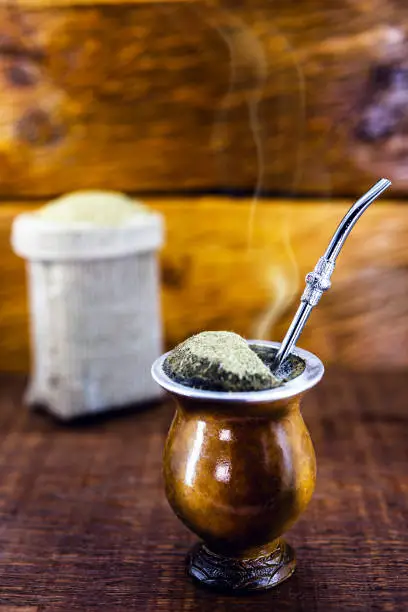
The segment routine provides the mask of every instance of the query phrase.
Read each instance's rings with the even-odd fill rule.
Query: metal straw
[[[276,355],[273,366],[276,370],[291,352],[299,337],[309,317],[313,307],[317,305],[323,293],[331,287],[330,278],[333,272],[336,260],[345,241],[357,221],[372,202],[392,184],[389,180],[384,178],[379,181],[357,201],[353,204],[339,225],[324,255],[320,258],[313,271],[306,276],[306,287],[302,296],[300,304],[292,322]]]

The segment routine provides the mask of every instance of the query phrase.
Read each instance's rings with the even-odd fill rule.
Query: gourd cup
[[[202,583],[215,588],[233,591],[247,591],[271,588],[289,577],[295,569],[295,553],[282,536],[296,521],[311,499],[315,485],[316,465],[312,442],[300,412],[300,405],[303,394],[319,382],[325,372],[322,362],[312,353],[296,348],[292,353],[304,361],[304,369],[301,374],[279,387],[263,391],[234,392],[199,390],[177,383],[164,373],[163,364],[167,355],[163,355],[153,364],[152,373],[156,382],[173,396],[176,404],[176,413],[167,438],[164,453],[164,474],[167,499],[178,518],[202,540],[189,554],[188,573]],[[250,345],[276,352],[280,345],[274,342],[250,341]]]

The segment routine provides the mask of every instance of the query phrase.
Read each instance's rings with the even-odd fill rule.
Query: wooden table
[[[260,595],[241,597],[221,596],[193,585],[185,575],[184,556],[194,539],[169,510],[163,492],[161,469],[162,445],[173,413],[170,403],[112,418],[105,417],[75,426],[59,425],[45,415],[30,413],[21,406],[23,378],[0,375],[0,612],[135,610],[142,612],[207,612],[264,611],[345,612],[350,610],[403,612],[408,609],[408,545],[407,536],[408,448],[407,371],[358,373],[330,369],[322,383],[305,397],[303,413],[312,434],[318,458],[318,481],[315,496],[307,512],[287,537],[298,552],[298,567],[294,577],[276,589]]]

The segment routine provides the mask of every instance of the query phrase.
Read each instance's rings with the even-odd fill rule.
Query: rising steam
[[[216,144],[225,142],[228,136],[225,132],[225,117],[230,106],[231,98],[238,87],[242,93],[242,78],[244,74],[245,84],[244,93],[248,111],[249,122],[255,145],[257,160],[257,174],[249,209],[247,229],[247,247],[249,254],[254,247],[254,233],[257,207],[263,188],[265,168],[265,146],[259,107],[270,73],[266,52],[264,46],[251,27],[237,16],[219,8],[214,11],[207,6],[204,17],[220,35],[228,47],[230,56],[230,76],[227,90],[218,110],[213,131],[213,140]],[[271,304],[254,326],[254,337],[261,338],[268,337],[277,321],[296,298],[299,287],[299,269],[291,244],[287,210],[280,221],[279,261],[266,263],[264,283],[271,289]],[[292,63],[298,87],[298,102],[294,119],[298,128],[298,137],[291,143],[294,147],[293,179],[290,194],[295,194],[303,171],[305,116],[305,84],[303,71],[296,52],[291,45],[287,37],[276,28],[270,25],[271,35],[279,39],[282,50]],[[279,222],[277,218],[274,222],[274,231],[279,226]]]
[[[257,177],[250,205],[247,233],[247,247],[249,252],[253,247],[257,205],[262,192],[265,168],[265,148],[260,117],[259,107],[268,77],[268,64],[265,50],[257,36],[241,19],[228,14],[228,28],[218,26],[217,29],[228,46],[231,60],[230,80],[227,92],[220,111],[222,114],[228,106],[228,100],[234,91],[239,78],[239,69],[245,69],[247,78],[252,85],[245,88],[250,126],[254,141],[257,155]],[[267,278],[263,280],[271,290],[271,304],[255,325],[253,335],[257,338],[267,338],[273,331],[273,327],[285,311],[296,298],[299,286],[299,270],[291,243],[288,220],[288,212],[280,222],[280,238],[279,251],[285,255],[278,262],[269,264],[265,271]],[[305,118],[305,84],[302,68],[295,52],[286,37],[275,28],[273,34],[280,38],[283,50],[291,58],[296,74],[298,86],[298,106],[295,119],[298,126],[298,136],[295,147],[292,187],[291,192],[296,193],[303,169],[303,153]],[[219,121],[215,125],[215,131],[223,122]]]
[[[299,286],[299,267],[291,243],[288,218],[286,216],[281,222],[280,226],[281,244],[284,250],[285,255],[284,262],[280,262],[274,265],[273,264],[265,270],[266,277],[265,283],[271,290],[271,304],[256,322],[253,328],[251,336],[258,339],[266,339],[270,337],[274,337],[274,327],[288,308],[297,298]]]

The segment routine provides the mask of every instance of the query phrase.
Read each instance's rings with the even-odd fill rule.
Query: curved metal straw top
[[[379,181],[357,201],[353,205],[341,221],[324,255],[320,258],[313,271],[306,276],[306,287],[301,298],[301,303],[287,332],[274,361],[274,366],[276,370],[279,366],[292,351],[310,315],[311,311],[318,303],[324,291],[328,290],[331,285],[330,278],[335,266],[335,262],[346,239],[357,221],[371,203],[381,195],[391,184],[389,180],[384,178]]]

